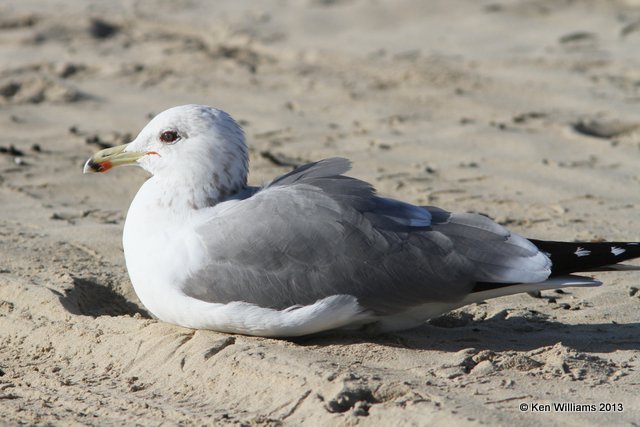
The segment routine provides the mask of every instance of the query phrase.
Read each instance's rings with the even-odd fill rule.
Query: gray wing
[[[346,159],[328,159],[303,166],[279,178],[252,196],[236,203],[221,214],[206,221],[197,231],[204,239],[208,253],[208,263],[190,276],[183,286],[184,292],[193,297],[212,302],[242,301],[276,309],[309,304],[331,295],[346,294],[355,296],[362,307],[381,314],[390,314],[418,304],[435,301],[456,301],[467,295],[476,281],[504,283],[544,281],[549,274],[549,261],[534,245],[483,216],[470,214],[452,214],[436,208],[416,206],[376,196],[371,186],[359,180],[341,175],[350,168]]]

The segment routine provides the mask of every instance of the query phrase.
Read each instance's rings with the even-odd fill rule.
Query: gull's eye
[[[169,130],[162,132],[160,135],[160,140],[165,143],[168,144],[172,144],[176,142],[179,138],[178,132],[174,130]]]

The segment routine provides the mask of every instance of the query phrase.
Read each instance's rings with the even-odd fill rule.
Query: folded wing
[[[452,214],[433,207],[420,207],[377,196],[371,186],[362,181],[341,175],[350,168],[346,159],[328,159],[303,166],[277,179],[252,196],[219,210],[200,225],[197,231],[207,252],[206,261],[189,276],[182,286],[186,294],[205,301],[224,303],[242,301],[276,309],[307,305],[331,295],[353,295],[363,308],[382,315],[392,314],[428,302],[461,300],[470,292],[476,282],[541,282],[550,275],[550,261],[529,241],[508,231],[484,216],[471,214]]]

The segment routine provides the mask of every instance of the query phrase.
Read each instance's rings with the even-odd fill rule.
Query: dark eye
[[[176,142],[179,138],[177,131],[173,130],[169,130],[162,132],[160,135],[160,140],[165,143],[170,144]]]

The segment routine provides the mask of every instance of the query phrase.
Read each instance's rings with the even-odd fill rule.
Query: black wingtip
[[[535,240],[531,239],[529,240],[552,260],[551,273],[551,277],[579,272],[593,271],[602,267],[614,265],[630,259],[640,258],[640,242],[563,242]]]

